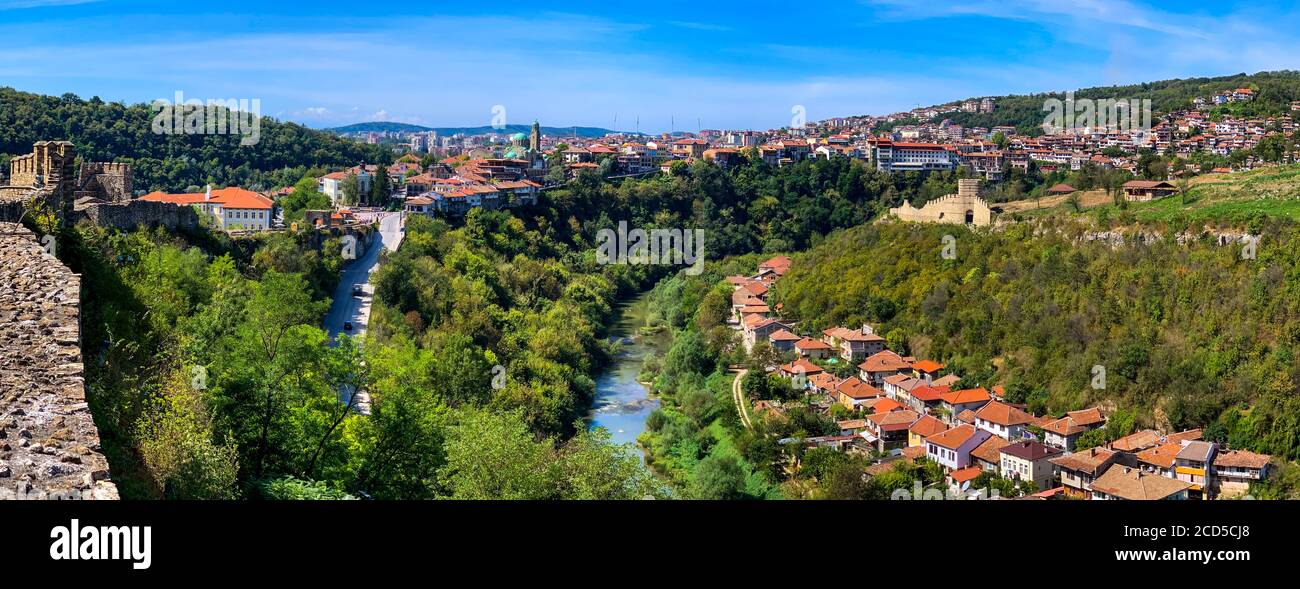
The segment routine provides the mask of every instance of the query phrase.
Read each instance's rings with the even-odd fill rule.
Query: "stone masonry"
[[[110,481],[107,461],[101,452],[98,433],[86,401],[83,365],[80,348],[80,277],[48,254],[32,233],[18,224],[0,222],[0,499],[47,498],[117,499],[117,487]]]
[[[978,226],[986,226],[992,223],[992,212],[986,201],[978,196],[979,179],[959,179],[957,193],[944,196],[926,203],[918,209],[905,202],[902,206],[891,209],[890,213],[904,221],[936,223],[968,224]]]

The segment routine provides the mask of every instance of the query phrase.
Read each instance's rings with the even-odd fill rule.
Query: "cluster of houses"
[[[1056,416],[1031,414],[1026,406],[1008,402],[1003,388],[959,387],[961,380],[935,360],[905,356],[888,349],[887,342],[868,325],[823,329],[820,334],[800,335],[792,325],[779,319],[767,301],[772,285],[791,268],[791,259],[780,255],[761,264],[755,276],[731,276],[733,321],[748,352],[764,341],[789,361],[771,368],[807,398],[797,404],[813,406],[828,415],[851,416],[837,421],[838,435],[780,441],[868,454],[877,458],[864,477],[891,471],[898,461],[930,460],[944,468],[950,493],[973,498],[985,497],[988,490],[972,488],[972,483],[984,473],[1034,484],[1033,498],[1127,499],[1132,500],[1233,498],[1247,494],[1250,484],[1268,477],[1271,456],[1226,448],[1202,439],[1200,430],[1166,433],[1145,429],[1099,446],[1080,448],[1079,441],[1085,434],[1107,426],[1107,414],[1098,406]],[[778,401],[756,401],[755,410],[766,419],[784,419],[784,406]],[[851,376],[839,377],[845,365],[854,367]]]
[[[390,176],[397,176],[396,186],[404,197],[404,211],[412,214],[461,216],[476,208],[491,210],[536,204],[541,189],[545,168],[536,166],[535,160],[504,158],[462,160],[458,158],[448,158],[426,169],[421,169],[418,163],[400,160],[390,168]]]

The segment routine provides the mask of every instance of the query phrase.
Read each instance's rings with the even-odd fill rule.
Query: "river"
[[[589,423],[591,428],[602,427],[608,429],[614,443],[635,443],[638,436],[644,431],[646,419],[659,405],[659,400],[651,396],[647,387],[636,380],[646,355],[658,350],[667,338],[666,332],[643,336],[639,329],[644,326],[649,298],[648,292],[643,294],[621,305],[619,321],[611,328],[610,337],[624,340],[620,353],[595,379],[596,393]]]

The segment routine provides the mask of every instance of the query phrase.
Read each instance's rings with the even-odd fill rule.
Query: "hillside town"
[[[1297,128],[1292,116],[1242,117],[1223,111],[1255,100],[1256,90],[1241,88],[1196,98],[1185,108],[1157,116],[1149,129],[1129,129],[1119,125],[1062,129],[1004,126],[964,127],[950,120],[958,114],[990,115],[998,110],[997,99],[985,97],[886,115],[836,118],[773,130],[705,130],[659,134],[610,133],[600,138],[546,135],[535,121],[528,132],[439,136],[434,132],[377,131],[351,135],[364,141],[391,146],[397,159],[390,166],[363,163],[329,171],[316,178],[316,191],[326,196],[329,207],[307,211],[306,220],[314,225],[349,224],[359,211],[387,209],[428,216],[462,217],[475,208],[494,210],[536,204],[541,192],[560,185],[586,171],[610,179],[672,173],[674,166],[706,161],[727,169],[753,157],[774,168],[812,159],[850,158],[881,172],[958,172],[961,177],[992,185],[1030,174],[1059,177],[1073,172],[1115,170],[1132,178],[1119,187],[1127,201],[1142,202],[1178,193],[1177,178],[1200,173],[1250,169],[1264,164],[1256,150],[1269,137],[1290,136]],[[295,222],[284,219],[281,201],[294,187],[210,186],[179,193],[158,192],[126,194],[124,198],[194,206],[220,228],[234,233],[285,229]],[[981,184],[973,184],[952,197],[960,203],[927,202],[928,209],[910,209],[909,203],[891,212],[904,220],[988,224],[999,209],[980,198]],[[1076,187],[1059,182],[1037,187],[1037,195],[1070,195]],[[1152,171],[1142,167],[1149,154],[1162,154],[1179,164]],[[130,175],[130,164],[112,164],[126,169],[118,175]],[[373,188],[382,181],[382,195]],[[1300,100],[1290,110],[1300,112]]]
[[[779,255],[759,265],[753,276],[730,276],[726,280],[733,288],[731,326],[740,332],[747,353],[767,345],[785,362],[766,369],[790,384],[799,398],[785,401],[765,399],[753,402],[758,419],[784,420],[787,408],[809,405],[824,416],[836,418],[840,434],[780,441],[812,448],[828,448],[875,457],[862,476],[871,477],[892,471],[899,462],[932,461],[946,473],[946,497],[961,499],[986,499],[997,494],[972,484],[985,473],[1031,487],[1028,499],[1154,500],[1198,500],[1242,498],[1269,476],[1272,457],[1203,440],[1201,429],[1169,433],[1145,428],[1110,440],[1096,437],[1108,426],[1108,409],[1097,405],[1056,415],[1030,413],[1028,405],[1010,402],[1003,387],[968,386],[939,361],[902,355],[889,349],[885,339],[869,325],[827,328],[817,333],[805,333],[779,316],[767,300],[773,286],[792,266],[791,258]]]

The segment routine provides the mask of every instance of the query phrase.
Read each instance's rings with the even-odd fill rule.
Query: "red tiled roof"
[[[912,368],[915,370],[926,373],[936,372],[944,367],[944,365],[935,361],[926,359],[928,360],[922,360],[913,364]]]
[[[977,431],[975,427],[969,424],[965,424],[947,430],[929,437],[926,442],[935,444],[942,447],[955,450],[968,441]]]
[[[942,431],[946,431],[947,427],[942,421],[930,415],[926,415],[914,423],[909,429],[910,432],[923,438],[927,438]]]
[[[971,466],[951,472],[949,476],[957,483],[962,483],[971,481],[979,477],[984,472],[983,469],[977,466]]]
[[[795,345],[796,349],[807,350],[830,350],[831,346],[819,340],[814,340],[806,337],[799,340]]]
[[[911,367],[911,364],[895,353],[888,350],[884,350],[866,358],[858,367],[863,370],[869,373],[876,372],[886,372],[904,370]]]
[[[987,390],[980,388],[950,391],[941,395],[942,401],[952,405],[989,401],[991,398]]]
[[[237,187],[211,190],[211,199],[206,201],[206,193],[186,194],[170,194],[155,192],[142,196],[140,200],[192,205],[206,202],[219,205],[224,208],[235,209],[249,209],[270,210],[274,205],[274,201],[260,194]]]
[[[1034,417],[1028,413],[1014,407],[998,401],[991,401],[976,411],[976,418],[1006,427],[1028,424],[1034,422]]]
[[[912,397],[922,402],[930,402],[939,400],[949,391],[949,387],[943,386],[921,386],[911,390],[909,393]]]

